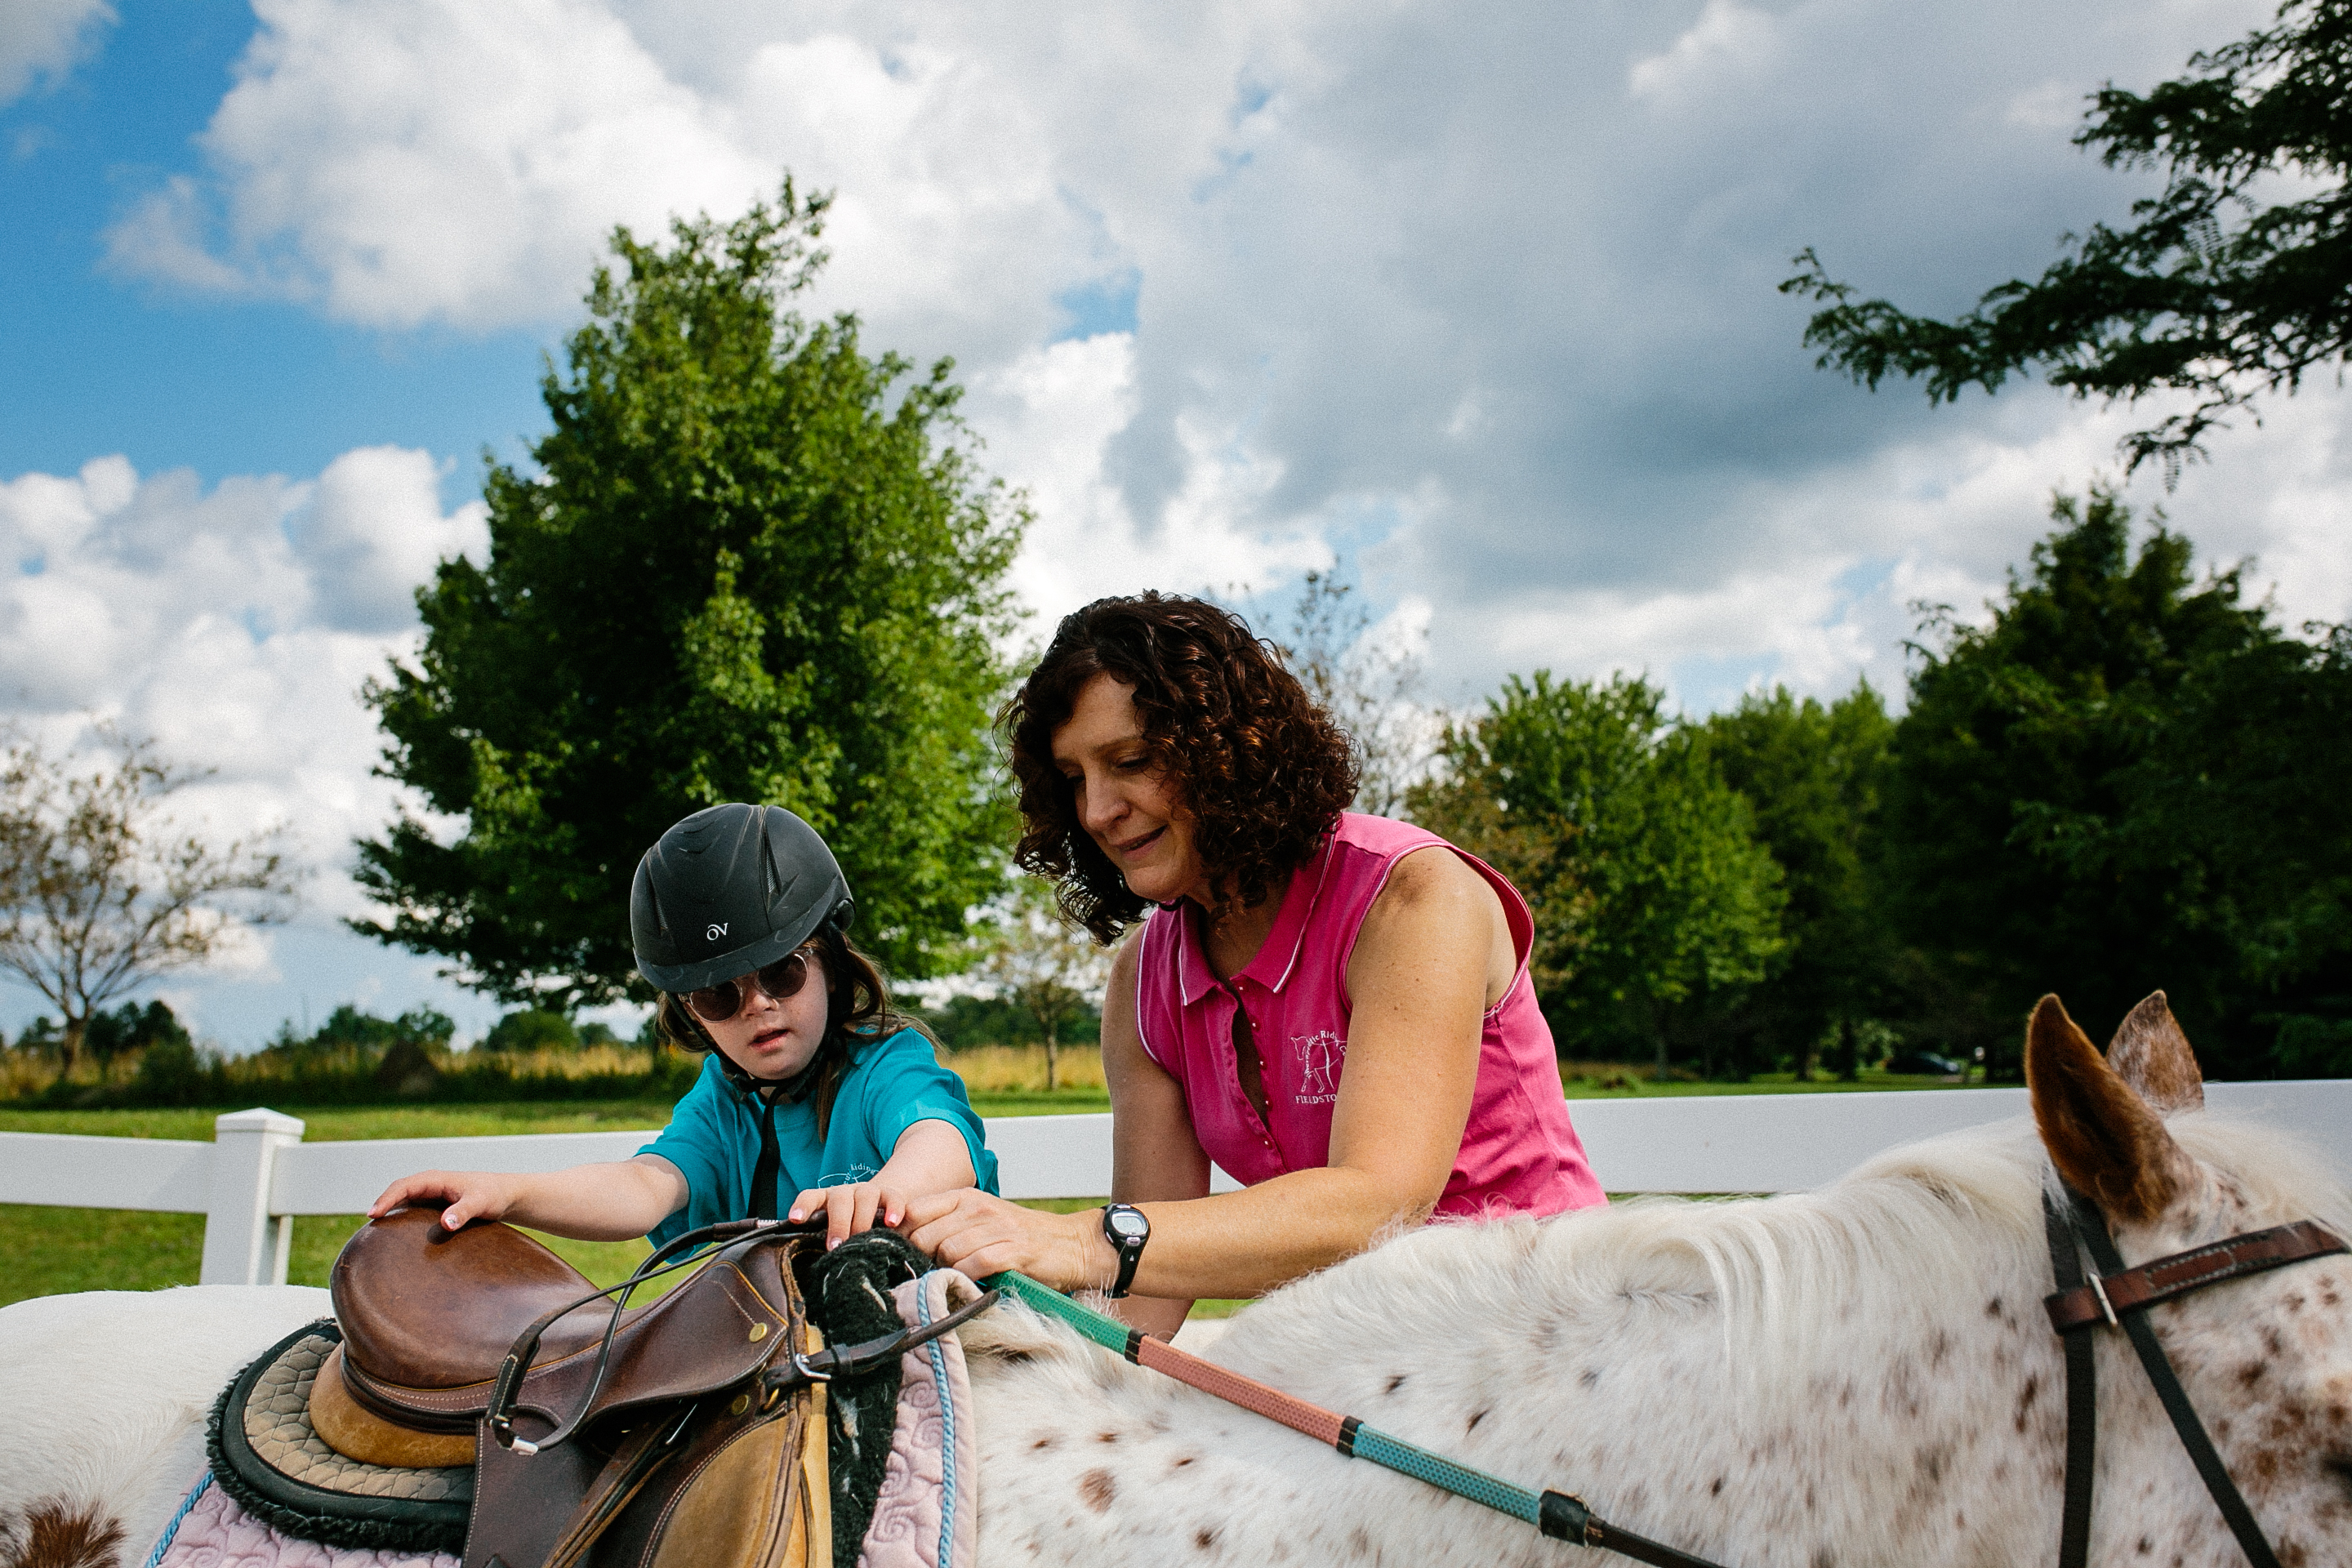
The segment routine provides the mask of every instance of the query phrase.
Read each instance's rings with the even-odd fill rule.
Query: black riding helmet
[[[629,912],[637,969],[656,989],[678,994],[719,984],[775,962],[803,943],[825,922],[845,931],[854,917],[854,900],[835,858],[815,831],[793,813],[780,806],[727,803],[698,812],[669,828],[642,858],[634,879]]]

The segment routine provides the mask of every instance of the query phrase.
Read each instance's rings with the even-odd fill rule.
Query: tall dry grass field
[[[980,1047],[956,1051],[938,1050],[938,1061],[962,1079],[970,1094],[1044,1093],[1046,1088],[1046,1052],[1043,1045]],[[1106,1088],[1099,1046],[1064,1046],[1057,1052],[1056,1079],[1059,1089],[1101,1091]]]

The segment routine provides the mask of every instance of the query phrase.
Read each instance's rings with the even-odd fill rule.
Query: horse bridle
[[[2094,1331],[2102,1324],[2124,1329],[2195,1468],[2253,1568],[2280,1568],[2277,1558],[2203,1427],[2147,1318],[2147,1308],[2210,1286],[2308,1259],[2352,1251],[2331,1232],[2310,1219],[2242,1235],[2126,1268],[2098,1208],[2082,1194],[2061,1183],[2063,1199],[2045,1189],[2043,1209],[2056,1290],[2044,1304],[2064,1347],[2067,1395],[2066,1461],[2059,1568],[2084,1568],[2088,1552],[2095,1437],[2095,1373]],[[2085,1276],[2077,1247],[2090,1255],[2093,1269]]]

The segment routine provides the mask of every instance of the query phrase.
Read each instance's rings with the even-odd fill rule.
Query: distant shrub
[[[583,1040],[568,1016],[536,1008],[509,1013],[494,1026],[478,1048],[502,1054],[530,1050],[578,1048]],[[611,1031],[604,1030],[607,1040]]]

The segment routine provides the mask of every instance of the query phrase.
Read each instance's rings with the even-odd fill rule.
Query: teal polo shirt
[[[826,1134],[819,1138],[814,1100],[777,1107],[774,1124],[781,1161],[775,1212],[781,1217],[801,1191],[870,1180],[879,1173],[902,1133],[919,1121],[943,1121],[963,1135],[979,1188],[998,1191],[997,1160],[985,1147],[983,1124],[971,1106],[961,1079],[938,1064],[930,1040],[915,1028],[857,1047],[835,1098]],[[729,1083],[715,1051],[658,1137],[638,1152],[666,1158],[686,1176],[688,1203],[647,1233],[656,1247],[689,1229],[749,1216],[752,1206],[751,1184],[760,1152],[760,1108]]]

